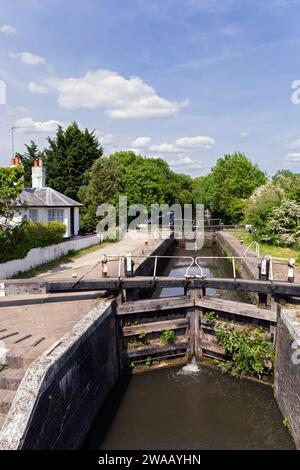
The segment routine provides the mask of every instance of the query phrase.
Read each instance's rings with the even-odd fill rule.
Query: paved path
[[[72,278],[72,274],[77,274],[77,279],[88,271],[99,262],[104,254],[110,258],[117,257],[121,255],[125,255],[128,251],[132,253],[135,264],[135,269],[144,260],[143,255],[145,257],[153,252],[153,250],[161,244],[161,240],[148,240],[148,235],[142,231],[138,232],[131,232],[129,237],[121,240],[117,242],[108,244],[103,247],[100,245],[99,250],[94,251],[91,253],[84,255],[69,262],[61,265],[44,273],[37,275],[36,278],[67,279]],[[110,260],[108,266],[108,275],[112,277],[118,275],[118,261]],[[95,279],[102,276],[100,264],[98,265],[84,277],[87,279]],[[123,262],[121,274],[123,274]],[[133,256],[139,256],[136,258]]]

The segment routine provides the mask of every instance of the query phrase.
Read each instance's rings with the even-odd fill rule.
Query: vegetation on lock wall
[[[216,322],[215,332],[218,342],[224,349],[229,358],[224,361],[216,361],[223,372],[229,372],[234,376],[238,375],[253,376],[260,379],[265,378],[272,377],[273,373],[273,366],[275,355],[274,346],[270,339],[270,335],[262,328],[258,327],[240,327],[231,323]]]

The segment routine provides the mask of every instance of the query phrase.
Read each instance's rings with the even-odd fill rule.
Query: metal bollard
[[[124,269],[125,277],[133,277],[133,275],[134,261],[133,263],[131,252],[127,251],[126,256],[124,258]]]
[[[101,267],[102,277],[107,277],[108,273],[108,260],[106,255],[105,254],[102,256],[101,263]]]
[[[290,258],[288,262],[288,282],[293,283],[294,281],[295,275],[295,271],[296,265],[295,260],[294,258]]]
[[[269,280],[270,268],[270,257],[266,254],[264,257],[258,265],[259,275],[259,280],[265,281]],[[259,299],[259,304],[267,306],[267,303],[268,295],[263,293],[259,293],[258,295]]]

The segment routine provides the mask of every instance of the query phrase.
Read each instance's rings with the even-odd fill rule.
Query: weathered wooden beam
[[[146,347],[146,346],[140,349],[136,349],[131,351],[128,351],[124,353],[124,359],[133,359],[141,356],[145,356],[150,357],[157,354],[161,354],[175,351],[180,350],[186,351],[188,347],[188,343],[185,341],[186,342],[176,343],[174,345],[170,345],[159,347]]]
[[[236,280],[223,278],[189,279],[185,278],[159,277],[154,280],[153,277],[142,276],[131,278],[106,278],[94,280],[82,280],[74,286],[74,282],[69,280],[53,281],[46,282],[46,292],[61,292],[99,290],[139,289],[137,288],[148,289],[170,287],[209,288],[228,290],[263,293],[267,293],[278,296],[283,295],[300,297],[300,284],[278,281],[266,281],[239,279]]]
[[[155,332],[159,332],[167,329],[169,330],[173,330],[185,328],[188,326],[188,321],[185,317],[180,319],[170,320],[154,322],[142,324],[131,326],[123,326],[123,336],[128,337],[138,335],[142,332],[149,333]]]
[[[195,303],[196,307],[199,307],[215,311],[233,314],[262,320],[269,321],[276,324],[277,319],[277,315],[274,311],[267,309],[263,309],[251,304],[248,304],[236,301],[221,299],[210,297],[206,297],[201,299],[196,299]]]
[[[156,312],[165,310],[174,309],[180,309],[188,307],[192,307],[194,305],[194,301],[186,298],[185,296],[180,297],[164,298],[150,299],[144,300],[140,300],[133,302],[127,302],[118,306],[117,313],[119,315],[128,315],[136,313]]]

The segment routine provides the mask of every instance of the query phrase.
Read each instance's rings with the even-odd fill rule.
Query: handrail
[[[248,246],[245,251],[243,257],[246,257],[247,252],[248,252],[253,244],[255,245],[255,253],[258,258],[260,255],[260,247],[258,242],[254,240],[248,245]]]

